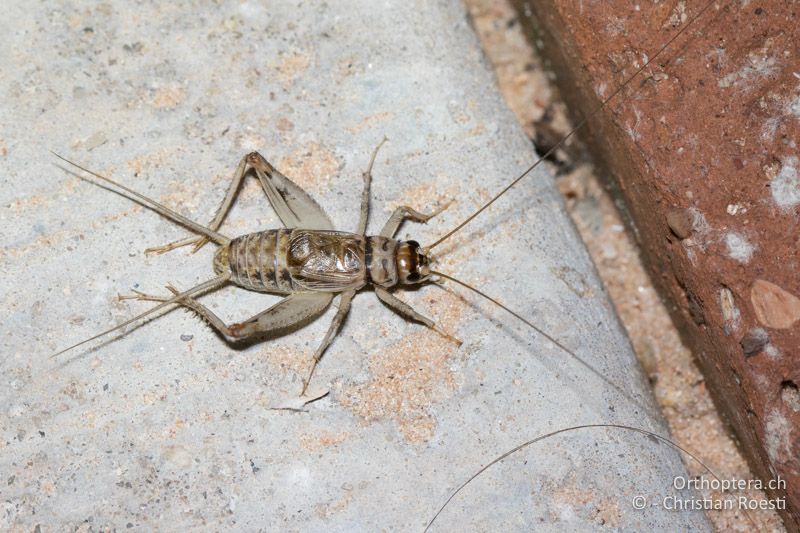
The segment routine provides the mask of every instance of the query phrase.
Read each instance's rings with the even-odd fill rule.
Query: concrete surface
[[[294,334],[235,351],[190,315],[175,311],[96,347],[49,361],[48,354],[144,310],[149,304],[116,300],[133,287],[155,293],[168,280],[184,288],[209,277],[213,248],[145,258],[142,249],[187,235],[180,227],[60,170],[46,150],[60,151],[198,220],[210,220],[240,156],[256,148],[313,195],[342,230],[355,227],[361,178],[370,151],[385,133],[390,139],[376,164],[371,229],[376,231],[396,205],[433,206],[455,197],[458,202],[427,226],[407,225],[400,233],[428,244],[467,215],[534,159],[533,151],[498,95],[462,6],[454,2],[407,6],[403,3],[269,4],[246,3],[145,5],[76,3],[33,6],[20,2],[3,6],[0,125],[3,329],[0,461],[0,528],[103,529],[421,530],[452,490],[491,458],[538,434],[581,423],[620,422],[664,432],[663,424],[545,340],[486,302],[430,286],[401,295],[466,341],[461,348],[390,313],[368,290],[356,297],[350,317],[316,372],[315,382],[332,392],[300,414],[268,408],[298,393],[308,358],[335,311]],[[684,471],[676,452],[641,436],[600,430],[571,433],[530,447],[478,478],[438,517],[437,529],[590,530],[707,529],[702,514],[670,512],[657,505]],[[442,270],[478,285],[550,332],[652,412],[647,386],[548,175],[540,171],[440,250]],[[278,224],[252,179],[222,230],[231,235]],[[226,288],[203,300],[228,320],[247,318],[277,298]],[[637,512],[630,504],[640,494],[655,504]]]
[[[782,516],[788,529],[800,532],[800,275],[800,183],[797,173],[800,132],[800,23],[797,2],[786,0],[755,4],[724,2],[713,4],[692,28],[687,25],[707,1],[688,7],[683,3],[661,3],[639,8],[625,1],[591,3],[569,0],[537,0],[534,6],[543,31],[535,31],[552,61],[566,100],[576,115],[584,116],[681,28],[688,30],[647,69],[647,81],[633,81],[624,102],[620,100],[591,121],[586,136],[630,219],[652,278],[673,311],[673,317],[697,359],[718,408],[731,423],[757,477],[765,481],[783,479],[786,488],[770,491],[769,497],[786,501]]]

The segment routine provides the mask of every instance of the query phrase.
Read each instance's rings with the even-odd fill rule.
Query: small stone
[[[724,287],[720,290],[719,297],[720,308],[723,320],[727,328],[735,329],[740,317],[740,313],[737,307],[736,308],[734,297],[732,292],[728,287]]]
[[[758,279],[753,284],[751,290],[751,302],[758,321],[764,326],[775,329],[787,329],[800,319],[800,299],[777,285],[764,280]]]
[[[193,335],[189,334],[181,334],[180,336],[180,340],[186,342],[190,341],[193,339]]]
[[[276,123],[276,127],[279,131],[286,132],[294,130],[294,124],[290,120],[285,117],[281,117]]]
[[[787,380],[781,383],[781,399],[792,411],[796,413],[800,412],[800,389],[796,383],[790,380]]]
[[[750,243],[746,237],[738,233],[731,231],[725,235],[725,241],[729,257],[743,264],[747,264],[750,260],[755,250],[755,246]]]
[[[174,445],[166,447],[162,455],[163,459],[175,466],[181,468],[189,468],[192,464],[192,456],[187,448],[180,445]]]
[[[754,328],[745,335],[740,342],[745,356],[750,357],[762,351],[769,341],[769,337],[766,331],[760,328]]]
[[[674,208],[669,211],[666,216],[667,223],[671,231],[680,239],[685,239],[689,237],[694,230],[695,216],[693,210],[686,208]]]
[[[85,150],[89,151],[102,145],[107,142],[107,138],[103,133],[98,131],[94,133],[88,138],[84,142]]]

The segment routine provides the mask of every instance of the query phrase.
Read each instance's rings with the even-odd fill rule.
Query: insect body
[[[370,236],[334,231],[296,229],[263,230],[238,237],[217,251],[214,261],[214,269],[219,274],[229,274],[232,281],[243,288],[270,293],[285,294],[303,291],[328,292],[333,293],[359,289],[370,283],[386,288],[391,288],[399,284],[419,283],[430,278],[429,260],[420,250],[419,244],[414,241],[401,242],[383,236]]]
[[[366,236],[372,167],[383,140],[375,149],[365,174],[360,218],[356,233],[336,232],[327,214],[306,192],[277,170],[259,153],[251,153],[242,159],[226,196],[215,217],[207,228],[195,223],[105,177],[90,171],[65,159],[61,159],[120,189],[121,193],[202,234],[198,237],[183,240],[150,250],[159,253],[193,243],[196,251],[211,239],[220,244],[212,263],[217,277],[184,292],[171,288],[173,297],[153,296],[138,292],[130,298],[163,302],[148,314],[168,304],[179,304],[192,310],[204,319],[231,343],[259,335],[274,334],[298,326],[317,317],[328,307],[336,295],[341,294],[339,308],[322,342],[314,354],[312,367],[304,382],[302,395],[306,392],[314,369],[333,339],[347,314],[356,291],[371,283],[380,300],[399,314],[422,323],[455,342],[461,342],[437,327],[434,321],[422,315],[392,294],[389,289],[399,286],[425,282],[431,278],[430,258],[416,241],[397,241],[393,237],[405,218],[424,223],[447,207],[426,215],[406,206],[396,208],[378,236]],[[233,202],[244,176],[253,169],[271,204],[286,227],[255,232],[231,239],[216,232]],[[192,296],[222,285],[232,283],[249,290],[285,295],[284,299],[268,309],[242,322],[229,325]],[[100,335],[127,325],[129,321]]]

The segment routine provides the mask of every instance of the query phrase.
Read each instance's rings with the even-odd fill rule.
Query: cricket
[[[402,206],[395,208],[376,235],[367,234],[372,199],[371,192],[375,164],[385,143],[396,141],[384,137],[376,143],[364,168],[359,210],[352,229],[335,227],[325,208],[287,174],[281,172],[256,150],[240,158],[213,219],[203,225],[110,177],[92,169],[59,150],[52,152],[60,167],[86,181],[135,202],[188,230],[194,235],[150,249],[146,253],[163,254],[189,246],[192,254],[209,244],[216,246],[208,279],[188,288],[167,284],[165,294],[153,294],[137,289],[119,299],[154,303],[151,308],[51,354],[52,360],[135,324],[139,324],[165,309],[181,307],[192,312],[232,346],[286,334],[319,318],[338,298],[334,315],[322,339],[313,339],[316,347],[308,353],[310,368],[302,379],[298,396],[303,406],[322,397],[311,393],[315,371],[335,340],[360,290],[371,289],[383,305],[407,320],[419,324],[459,347],[465,341],[441,326],[433,310],[416,309],[398,296],[403,290],[424,284],[452,282],[513,316],[537,335],[541,336],[630,403],[650,414],[650,408],[629,394],[553,334],[505,304],[500,295],[492,295],[438,267],[436,249],[485,212],[552,155],[631,84],[716,2],[707,2],[631,75],[609,93],[600,105],[583,118],[542,155],[464,219],[429,243],[398,239],[398,233],[404,222],[429,223],[447,209],[453,200],[434,206]],[[619,424],[595,424],[561,428],[528,441],[489,461],[444,498],[431,517],[425,517],[427,532],[449,503],[472,481],[496,464],[524,448],[563,433],[603,428],[645,435],[685,454],[718,480],[716,472],[695,453],[650,430]],[[234,236],[223,233],[222,227],[243,188],[245,180],[255,178],[282,225]],[[200,297],[229,285],[248,291],[281,296],[282,300],[249,318],[234,322],[201,303]]]
[[[339,307],[325,336],[313,356],[311,369],[303,382],[300,398],[305,396],[315,369],[346,317],[356,292],[370,283],[381,302],[405,318],[421,323],[459,346],[462,341],[438,327],[435,321],[423,315],[390,292],[392,288],[424,283],[438,276],[463,286],[504,309],[552,342],[635,404],[647,408],[546,332],[484,292],[448,274],[432,269],[431,248],[443,242],[509,190],[509,186],[458,226],[427,248],[414,241],[397,241],[393,237],[404,220],[426,222],[445,209],[447,204],[427,215],[407,206],[398,207],[386,222],[378,236],[366,236],[373,166],[384,138],[375,149],[365,172],[359,222],[355,233],[336,231],[326,213],[309,195],[256,152],[246,155],[238,165],[228,191],[212,221],[204,227],[125,186],[54,153],[62,161],[115,188],[115,192],[144,205],[200,235],[146,250],[155,253],[164,253],[180,247],[193,245],[195,252],[211,240],[219,245],[213,260],[215,277],[182,292],[168,284],[171,296],[150,295],[139,291],[121,298],[161,302],[156,306],[120,324],[53,354],[52,358],[132,324],[172,304],[184,306],[194,312],[232,344],[243,340],[284,331],[314,319],[328,307],[336,295],[340,296]],[[252,169],[285,228],[266,230],[230,238],[217,232],[234,201],[244,178]],[[242,322],[228,325],[207,307],[197,301],[194,296],[219,288],[230,282],[244,289],[287,296],[270,308]],[[541,162],[541,158],[513,183],[518,182]]]
[[[326,309],[336,295],[340,295],[339,308],[321,344],[314,354],[312,368],[303,383],[301,397],[305,394],[316,366],[347,315],[356,291],[371,283],[380,300],[393,310],[408,318],[418,321],[456,343],[461,342],[438,328],[435,322],[419,313],[388,291],[393,287],[425,282],[436,272],[431,270],[429,253],[414,241],[398,241],[392,238],[405,218],[425,223],[440,211],[424,214],[405,206],[397,208],[377,236],[365,236],[368,219],[372,168],[382,141],[375,150],[365,173],[360,216],[355,234],[336,231],[327,214],[309,195],[257,153],[247,154],[239,164],[227,194],[212,221],[205,227],[191,221],[158,203],[91,171],[79,168],[112,185],[164,216],[182,224],[201,235],[149,250],[160,254],[182,246],[193,245],[196,251],[210,240],[220,245],[214,257],[213,266],[216,277],[181,293],[171,286],[172,297],[161,297],[138,293],[130,298],[162,302],[159,306],[131,320],[137,320],[170,304],[179,304],[190,309],[207,322],[230,343],[291,328],[316,317]],[[247,234],[231,239],[217,232],[234,201],[243,179],[253,169],[269,201],[285,227]],[[229,325],[192,296],[220,287],[229,282],[245,289],[287,296],[265,311],[242,322]],[[100,334],[104,335],[125,326],[127,322]],[[56,355],[96,338],[95,336],[60,352]],[[62,157],[65,162],[78,166]]]

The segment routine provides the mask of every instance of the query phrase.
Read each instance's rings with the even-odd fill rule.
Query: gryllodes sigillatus
[[[331,361],[330,360],[329,365],[335,367],[336,365],[335,361]],[[397,138],[393,136],[393,139],[395,139],[395,144],[397,144]],[[435,311],[435,307],[431,309]],[[468,342],[468,338],[463,340],[467,340]],[[313,350],[313,348],[310,348],[310,350]],[[149,326],[152,327],[154,326]]]

